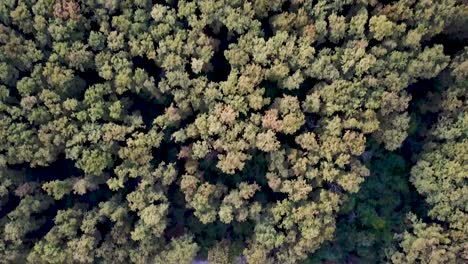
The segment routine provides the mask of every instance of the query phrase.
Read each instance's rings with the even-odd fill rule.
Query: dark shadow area
[[[307,131],[311,131],[320,128],[319,122],[320,118],[320,115],[315,113],[305,113],[305,128]]]
[[[48,181],[59,180],[63,180],[72,176],[76,176],[83,175],[83,171],[75,167],[75,162],[71,160],[66,159],[63,153],[58,156],[57,160],[46,167],[32,167],[28,164],[22,164],[10,165],[9,168],[13,170],[24,170],[26,181],[43,182]]]
[[[294,96],[298,98],[300,102],[303,102],[308,94],[312,91],[314,87],[319,81],[315,79],[311,78],[305,78],[303,82],[300,84],[298,89],[291,90],[285,89],[283,90],[285,95],[287,95]]]
[[[420,80],[417,82],[412,84],[406,88],[406,91],[412,96],[412,100],[413,104],[410,104],[410,107],[414,105],[414,101],[417,101],[422,99],[426,96],[428,92],[432,91],[436,91],[436,87],[434,86],[437,84],[433,79],[429,79],[427,80]]]
[[[212,65],[213,69],[206,74],[209,80],[215,82],[219,82],[226,81],[231,70],[231,66],[224,55],[224,51],[228,49],[229,44],[233,43],[237,41],[237,37],[231,35],[226,26],[223,25],[217,33],[211,27],[205,27],[204,33],[208,36],[219,41],[218,50],[214,54],[210,61]]]
[[[100,77],[97,71],[93,69],[88,69],[82,72],[80,71],[75,71],[75,75],[80,78],[84,82],[86,87],[92,86],[92,85],[100,83],[104,83],[107,81]],[[82,98],[76,98],[80,100]]]
[[[261,28],[263,32],[263,38],[266,40],[270,39],[274,34],[273,29],[270,23],[270,21],[271,17],[269,16],[266,17],[259,20],[261,24]],[[280,14],[279,12],[278,14]]]
[[[121,194],[125,196],[130,193],[136,190],[137,187],[141,180],[140,178],[128,178],[125,182],[124,188],[120,191]],[[107,185],[106,186],[107,188]]]
[[[176,168],[183,168],[183,165],[181,160],[177,159],[177,156],[179,152],[178,145],[171,140],[171,137],[172,133],[168,131],[165,131],[163,140],[158,148],[154,148],[152,151],[153,156],[153,160],[150,162],[156,167],[162,162],[170,163],[174,162],[178,163]]]
[[[264,87],[265,89],[265,93],[264,97],[270,98],[272,104],[273,102],[274,104],[274,99],[278,97],[283,94],[284,90],[280,88],[276,82],[265,80],[264,80],[260,83],[259,87]]]
[[[105,220],[99,221],[96,225],[96,229],[99,231],[101,238],[98,243],[97,242],[96,248],[99,248],[107,239],[108,241],[108,237],[114,226],[115,225],[114,222],[107,218],[103,219]]]
[[[155,61],[144,57],[137,56],[132,58],[132,61],[134,69],[139,68],[144,69],[146,73],[150,76],[154,78],[156,84],[160,81],[163,73],[163,70],[159,67],[157,66]]]
[[[430,40],[422,42],[421,45],[423,48],[427,47],[431,47],[438,44],[443,45],[445,54],[452,56],[463,50],[466,47],[468,39],[466,37],[465,39],[460,37],[460,38],[445,34],[441,33],[431,38]]]
[[[408,112],[411,113],[410,135],[403,143],[400,149],[401,155],[407,160],[411,160],[415,161],[418,157],[418,155],[421,151],[424,143],[432,139],[427,133],[435,123],[436,124],[439,116],[438,113],[440,106],[435,104],[427,97],[428,93],[432,93],[437,94],[442,92],[441,87],[438,81],[433,79],[428,80],[421,80],[409,86],[406,90],[412,96],[412,100],[409,105]],[[425,105],[437,109],[437,112],[426,111],[422,111],[421,106]]]
[[[2,203],[0,209],[0,219],[6,216],[18,206],[21,200],[18,196],[11,194],[13,193],[8,193],[8,196],[3,198],[2,199]]]
[[[131,105],[128,109],[129,113],[138,112],[141,114],[144,123],[147,128],[152,127],[152,123],[155,118],[160,115],[164,114],[165,108],[170,105],[172,100],[172,96],[168,95],[163,95],[161,100],[159,101],[149,96],[145,98],[143,94],[138,94],[127,92],[123,95],[131,100]]]
[[[180,188],[177,183],[170,185],[167,193],[172,194],[167,196],[170,205],[168,213],[168,223],[167,227],[165,231],[165,237],[169,240],[175,237],[178,237],[185,234],[186,223],[187,219],[190,215],[189,211],[186,206],[185,198],[184,194],[180,190]]]

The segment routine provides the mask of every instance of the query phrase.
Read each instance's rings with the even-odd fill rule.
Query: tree
[[[391,151],[399,149],[414,124],[411,87],[420,80],[434,78],[448,67],[453,74],[442,100],[446,110],[431,136],[445,142],[431,141],[414,170],[411,180],[434,208],[430,216],[449,223],[451,229],[463,232],[465,192],[463,152],[466,143],[464,95],[466,63],[461,57],[451,58],[449,54],[465,44],[443,39],[443,34],[463,39],[465,4],[459,0],[424,1],[283,1],[167,0],[158,2],[143,0],[57,0],[15,1],[7,0],[0,3],[0,236],[0,257],[8,262],[51,263],[56,262],[101,263],[189,263],[196,257],[208,257],[214,261],[231,262],[240,257],[251,263],[298,263],[333,238],[338,211],[348,195],[359,192],[362,184],[371,173],[364,157],[370,141]],[[385,224],[370,207],[360,207],[365,224],[381,230]],[[439,175],[452,175],[450,181]]]
[[[462,262],[467,260],[466,245],[468,230],[465,224],[468,218],[466,211],[466,195],[467,191],[465,183],[467,177],[465,172],[468,168],[466,162],[466,148],[468,144],[466,137],[467,126],[466,117],[467,104],[463,97],[466,91],[468,71],[468,51],[466,48],[455,57],[450,66],[440,78],[442,84],[445,88],[441,95],[441,111],[439,121],[433,125],[430,133],[432,137],[426,143],[417,163],[411,170],[411,181],[419,192],[426,197],[426,201],[432,206],[429,216],[447,225],[444,229],[440,224],[425,224],[414,215],[410,215],[413,231],[404,233],[400,244],[402,251],[394,254],[391,259],[396,263],[403,263],[419,261],[423,263],[443,263]]]

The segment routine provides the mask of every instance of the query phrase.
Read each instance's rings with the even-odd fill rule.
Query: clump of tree
[[[430,42],[449,27],[463,39],[464,28],[453,29],[454,25],[463,25],[467,9],[463,1],[334,1],[241,1],[211,0],[194,1],[102,0],[7,0],[0,3],[0,254],[4,262],[55,263],[189,263],[198,256],[205,256],[213,262],[230,263],[242,255],[248,263],[298,263],[334,237],[336,217],[345,196],[358,192],[361,184],[370,173],[365,163],[366,142],[373,140],[388,150],[398,149],[408,134],[410,123],[408,86],[422,79],[434,78],[449,64],[452,58],[444,52],[444,43]],[[444,220],[457,216],[431,213]],[[466,84],[466,74],[459,76],[460,82]],[[461,179],[459,200],[465,187]],[[466,144],[466,133],[458,136]],[[432,188],[421,191],[431,195]]]
[[[341,207],[337,217],[337,226],[333,240],[324,244],[320,249],[312,254],[305,263],[323,263],[327,262],[338,263],[380,263],[387,262],[397,246],[399,241],[393,237],[398,233],[402,233],[407,224],[406,215],[413,209],[413,205],[418,205],[419,210],[424,210],[423,200],[414,190],[408,181],[411,165],[410,160],[406,160],[402,150],[390,152],[382,149],[372,141],[367,152],[367,158],[366,163],[369,167],[371,175],[361,186],[358,193],[349,195]],[[404,149],[408,143],[408,138],[404,143]],[[415,135],[410,135],[411,140]]]
[[[413,214],[408,215],[412,224],[411,228],[401,235],[401,251],[396,253],[391,257],[394,263],[459,263],[468,261],[467,249],[468,245],[468,228],[466,224],[468,217],[467,209],[468,201],[468,191],[466,183],[468,177],[467,148],[468,118],[467,114],[468,104],[466,96],[468,85],[468,49],[466,48],[459,55],[454,58],[449,68],[441,75],[440,80],[442,92],[439,96],[434,98],[441,109],[437,123],[433,124],[428,140],[424,146],[423,151],[416,165],[412,168],[410,180],[421,194],[426,197],[427,203],[432,207],[429,212],[432,222],[426,223]]]

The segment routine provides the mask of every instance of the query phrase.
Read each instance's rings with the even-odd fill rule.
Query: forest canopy
[[[289,0],[1,0],[0,13],[0,263],[150,263],[189,264],[198,259],[213,264],[244,263],[468,263],[468,5],[466,0]]]

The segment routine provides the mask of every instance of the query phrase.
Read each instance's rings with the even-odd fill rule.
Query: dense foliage
[[[468,62],[468,6],[464,0],[401,0],[397,1],[353,0],[329,1],[281,0],[165,0],[0,0],[0,225],[0,263],[191,263],[197,257],[213,263],[266,263],[333,262],[460,263],[468,260],[468,152],[468,121],[467,110]]]

